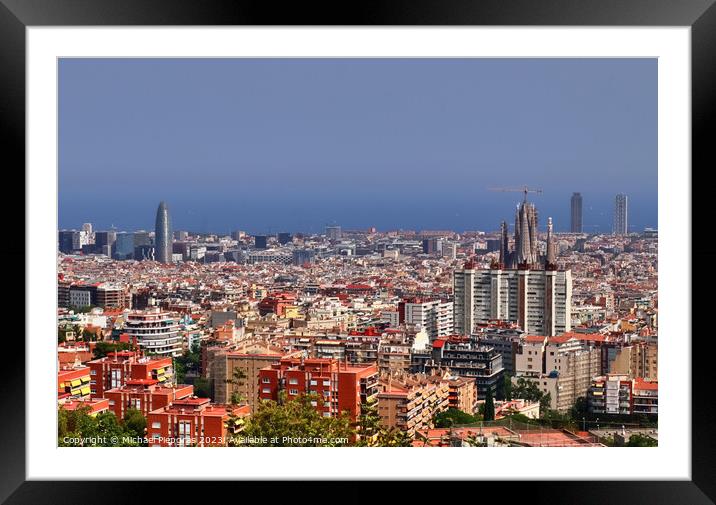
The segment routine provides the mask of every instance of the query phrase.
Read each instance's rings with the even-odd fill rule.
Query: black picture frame
[[[25,28],[33,26],[144,25],[432,25],[460,26],[479,25],[606,26],[691,26],[692,55],[692,187],[695,192],[708,190],[705,174],[716,165],[716,154],[710,134],[716,122],[716,8],[713,0],[505,0],[439,2],[422,0],[293,3],[280,6],[268,1],[191,0],[0,0],[0,134],[6,193],[19,193],[24,184],[25,150]],[[19,337],[8,334],[0,388],[5,409],[0,416],[1,464],[0,499],[9,504],[68,503],[127,503],[159,499],[177,503],[186,502],[190,492],[200,491],[206,498],[219,499],[219,493],[241,490],[242,500],[256,492],[266,496],[289,491],[297,501],[296,483],[208,483],[211,487],[185,480],[167,483],[145,482],[139,490],[123,481],[101,482],[64,481],[52,482],[26,481],[25,474],[25,403],[25,344]],[[715,413],[707,352],[692,353],[692,411],[683,413],[692,420],[692,481],[483,482],[470,484],[473,494],[469,501],[485,498],[493,491],[519,497],[533,503],[713,503],[716,498],[716,442],[710,430]],[[450,498],[445,486],[420,481],[401,486],[399,493],[405,503]],[[321,494],[339,501],[365,502],[367,494],[350,490],[343,482],[321,483]],[[692,194],[692,230],[706,230],[711,214],[709,194],[699,198]],[[25,262],[24,248],[14,244],[11,251],[1,250],[4,264],[21,277],[14,265],[24,262],[25,270],[33,267]],[[692,265],[708,266],[716,257],[707,246],[691,248]],[[701,296],[693,290],[694,314],[708,314],[708,293]],[[19,204],[8,197],[2,203],[6,220],[17,215]],[[708,284],[714,275],[705,268],[694,285]],[[682,275],[692,275],[686,249]],[[629,461],[618,461],[626,476],[629,472]],[[691,328],[685,328],[680,338],[691,338]],[[315,492],[305,490],[307,501]],[[17,307],[17,289],[12,296]],[[425,464],[440,464],[439,458]],[[19,286],[20,279],[10,284]]]

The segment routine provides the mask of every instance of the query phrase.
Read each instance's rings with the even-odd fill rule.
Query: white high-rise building
[[[125,332],[130,336],[130,340],[136,337],[138,346],[148,353],[166,356],[179,356],[182,352],[182,338],[179,328],[179,320],[171,313],[156,308],[143,311],[132,311],[126,314]]]
[[[466,335],[473,333],[477,325],[498,320],[517,323],[527,334],[549,336],[558,335],[571,330],[571,310],[572,282],[571,271],[549,269],[543,270],[521,269],[476,269],[474,262],[467,262],[463,269],[454,271],[454,327],[456,333]]]
[[[409,324],[419,325],[428,335],[431,342],[438,337],[452,335],[454,330],[453,319],[453,302],[446,302],[439,300],[425,300],[414,298],[410,298],[402,302],[398,312],[402,312],[402,321]]]

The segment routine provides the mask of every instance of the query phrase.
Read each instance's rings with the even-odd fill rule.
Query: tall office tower
[[[327,226],[325,230],[326,230],[326,235],[329,240],[340,240],[342,237],[342,233],[341,226]]]
[[[134,233],[128,233],[124,232],[116,234],[115,246],[113,254],[113,258],[119,260],[132,259],[134,255],[135,241]]]
[[[82,226],[82,231],[84,231],[86,233],[91,235],[93,230],[92,224],[90,223],[84,223]]]
[[[477,325],[497,320],[517,323],[527,334],[546,336],[560,335],[571,330],[571,313],[572,279],[570,270],[503,269],[499,267],[488,269],[477,269],[475,262],[467,262],[463,269],[454,271],[454,320],[455,334],[468,335],[475,332]]]
[[[285,232],[282,232],[278,233],[277,237],[279,244],[284,245],[289,243],[292,242],[292,235],[289,233]]]
[[[428,238],[422,240],[422,249],[424,254],[437,255],[442,255],[442,240],[438,238]]]
[[[535,206],[525,200],[521,203],[516,212],[515,221],[515,257],[513,263],[517,268],[531,267],[538,264],[537,241],[537,211]]]
[[[112,256],[115,248],[115,244],[117,235],[116,231],[99,231],[95,232],[95,251],[100,254],[104,254],[108,256]]]
[[[155,229],[155,260],[162,263],[171,263],[172,257],[172,234],[168,209],[166,203],[161,201],[157,210]]]
[[[254,238],[254,244],[256,249],[267,249],[268,240],[267,236],[261,235],[256,235]]]
[[[626,235],[628,232],[628,199],[626,194],[617,194],[615,198],[614,217],[614,235]]]
[[[570,229],[572,233],[582,233],[583,229],[582,212],[582,198],[581,193],[575,192],[571,198],[571,229]]]
[[[80,232],[73,230],[62,230],[58,232],[58,241],[59,251],[67,254],[71,254],[74,250],[78,250],[81,248],[80,241]]]

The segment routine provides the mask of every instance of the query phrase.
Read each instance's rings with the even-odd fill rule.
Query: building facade
[[[614,217],[614,229],[613,231],[615,235],[624,235],[628,234],[628,197],[624,194],[619,194],[615,196]]]
[[[545,335],[557,335],[571,330],[572,280],[571,270],[541,270],[523,269],[511,270],[498,268],[484,269],[477,269],[474,262],[467,262],[463,269],[454,271],[454,330],[457,334],[468,335],[476,331],[477,325],[484,325],[494,321],[502,321],[515,323],[526,333]]]
[[[172,262],[172,233],[169,212],[166,203],[161,201],[157,210],[155,226],[155,261],[167,264]]]
[[[317,399],[311,401],[319,413],[325,417],[337,417],[346,411],[353,422],[357,421],[363,405],[375,399],[378,392],[378,370],[376,365],[356,366],[345,365],[339,361],[328,359],[310,359],[288,358],[259,371],[261,390],[260,399],[278,401],[283,394],[288,400],[295,399],[302,395],[316,395]]]
[[[132,339],[136,339],[137,345],[146,353],[169,356],[179,356],[183,352],[182,337],[180,332],[178,319],[173,313],[162,311],[157,308],[142,311],[138,310],[130,312],[126,315],[125,326],[124,330]]]
[[[429,300],[412,297],[403,300],[398,304],[399,323],[405,323],[418,326],[426,331],[431,342],[437,338],[454,334],[454,321],[453,323],[454,311],[453,302],[440,300]]]
[[[580,193],[574,192],[571,198],[571,224],[570,231],[573,233],[582,233],[583,229],[582,212],[582,197]]]

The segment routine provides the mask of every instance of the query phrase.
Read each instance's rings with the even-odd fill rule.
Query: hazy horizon
[[[571,193],[582,193],[584,232],[610,233],[615,194],[624,192],[629,198],[630,232],[657,225],[657,59],[59,59],[59,227],[71,229],[91,221],[96,229],[152,230],[159,200],[167,201],[174,230],[222,233],[240,229],[253,234],[287,232],[320,233],[327,224],[339,224],[345,229],[435,229],[496,231],[502,219],[512,224],[521,194],[488,191],[492,187],[529,185],[545,191],[528,197],[538,208],[540,231],[551,215],[557,232],[569,231]]]

